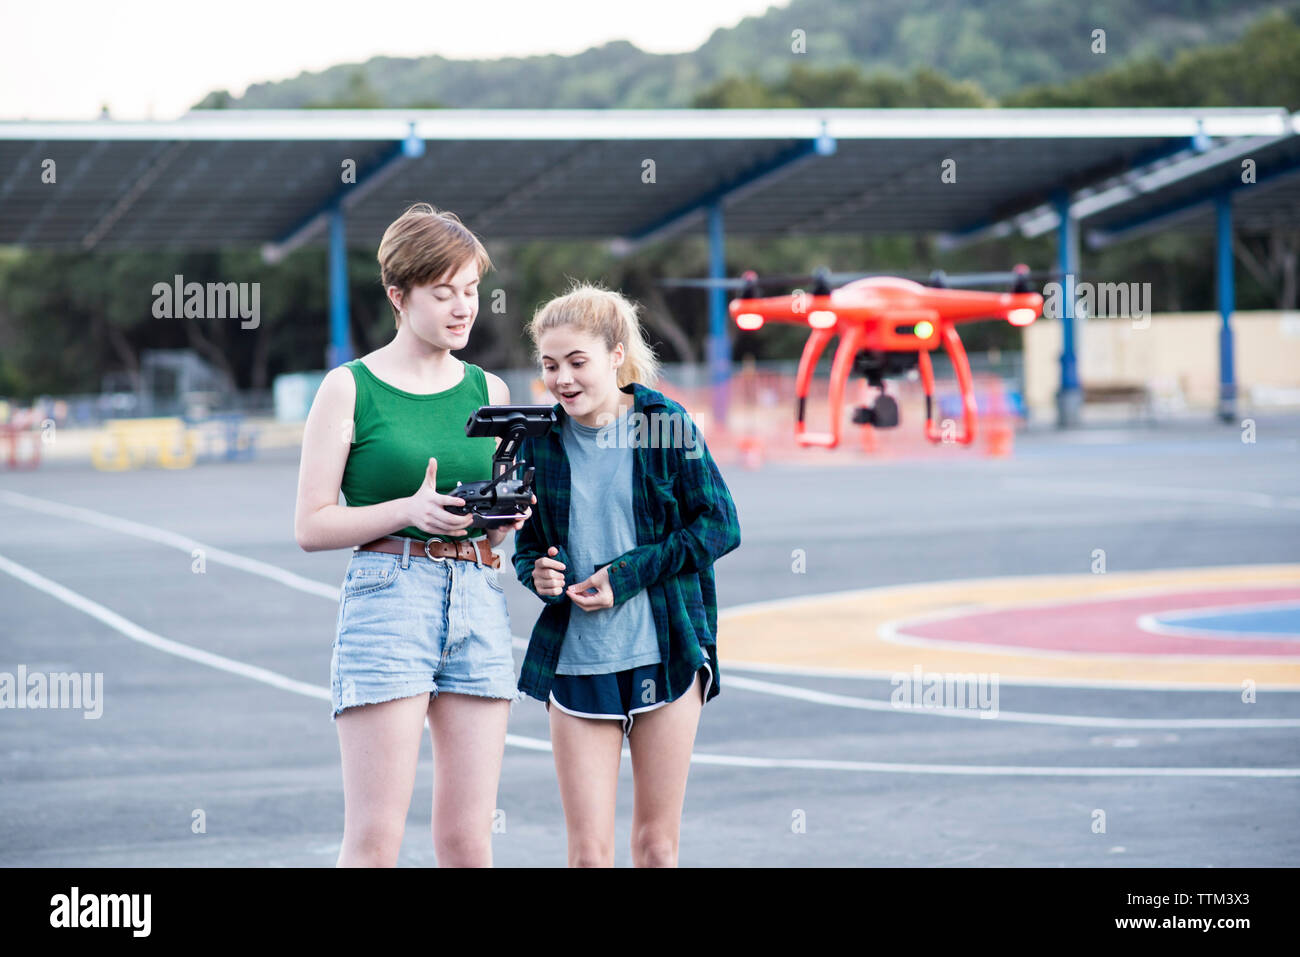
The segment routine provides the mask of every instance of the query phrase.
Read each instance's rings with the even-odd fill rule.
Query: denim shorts
[[[500,570],[468,560],[426,557],[419,542],[411,539],[409,555],[354,550],[342,586],[330,671],[333,720],[346,708],[424,694],[447,692],[513,700],[518,698],[512,646],[512,634]]]

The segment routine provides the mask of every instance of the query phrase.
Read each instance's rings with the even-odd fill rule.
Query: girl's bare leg
[[[699,674],[691,689],[675,701],[654,710],[635,715],[629,736],[634,782],[634,807],[631,840],[632,861],[635,867],[677,867],[680,825],[691,755],[703,705]]]
[[[492,867],[491,829],[495,811],[510,708],[509,700],[445,692],[439,694],[427,707],[432,739],[434,770],[432,829],[434,849],[439,865],[445,867]]]
[[[568,843],[568,863],[570,867],[613,867],[615,807],[623,737],[621,720],[576,717],[551,704],[549,711],[551,740],[566,823]]]
[[[344,835],[336,867],[396,866],[413,789],[428,694],[421,695],[350,708],[341,713],[336,720],[341,752],[345,806]]]

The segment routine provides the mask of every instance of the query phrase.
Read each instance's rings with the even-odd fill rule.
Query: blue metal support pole
[[[331,336],[327,354],[327,367],[331,369],[353,359],[349,328],[349,298],[345,217],[341,204],[336,204],[329,212],[329,248],[328,256]]]
[[[1082,404],[1082,396],[1078,376],[1075,342],[1075,288],[1078,266],[1078,225],[1070,213],[1070,196],[1068,190],[1059,190],[1052,199],[1059,217],[1057,238],[1058,250],[1058,265],[1063,289],[1061,318],[1063,334],[1063,347],[1060,359],[1060,389],[1057,395],[1058,427],[1065,428],[1079,424]]]
[[[709,289],[709,323],[708,360],[712,398],[713,422],[720,427],[726,424],[730,370],[730,347],[728,331],[728,310],[725,290],[718,287]],[[726,276],[724,225],[722,204],[720,199],[708,205],[709,265],[710,279],[722,279]]]
[[[1235,283],[1232,241],[1232,193],[1224,191],[1215,197],[1216,215],[1217,290],[1221,324],[1219,341],[1220,381],[1218,412],[1219,418],[1225,422],[1234,422],[1236,418],[1236,387],[1234,370],[1233,334],[1231,318],[1235,305]]]

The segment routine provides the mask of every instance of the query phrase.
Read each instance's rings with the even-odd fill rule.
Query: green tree
[[[777,83],[765,83],[756,75],[727,77],[700,93],[692,104],[698,108],[964,108],[992,106],[993,102],[972,82],[956,82],[925,66],[906,77],[886,72],[878,72],[868,75],[851,66],[820,69],[797,63]]]

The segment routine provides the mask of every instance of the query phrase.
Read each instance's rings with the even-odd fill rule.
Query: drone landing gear
[[[836,447],[841,439],[840,416],[846,383],[850,374],[860,375],[879,391],[872,403],[853,408],[852,423],[879,428],[896,428],[900,420],[897,400],[883,391],[885,378],[904,374],[919,366],[926,399],[925,435],[932,443],[953,442],[970,445],[976,435],[976,407],[968,358],[955,329],[946,325],[941,333],[946,351],[955,369],[963,404],[963,430],[959,433],[934,420],[934,374],[928,350],[896,352],[873,349],[860,350],[863,334],[859,327],[849,327],[843,331],[831,370],[829,396],[832,429],[826,433],[807,432],[805,422],[806,404],[814,366],[835,333],[835,329],[814,329],[802,354],[796,380],[797,409],[796,440],[800,446]]]
[[[829,391],[830,423],[831,431],[827,433],[811,433],[806,431],[805,419],[806,403],[814,369],[821,354],[835,333],[835,328],[814,328],[804,347],[796,376],[797,415],[795,429],[796,442],[801,446],[837,447],[841,436],[841,421],[839,412],[842,407],[844,388],[865,331],[860,325],[850,325],[842,333],[832,366]]]
[[[960,434],[944,435],[945,430],[934,421],[933,414],[934,379],[932,366],[928,351],[918,352],[919,365],[925,397],[926,412],[925,435],[932,443],[951,442],[968,445],[973,442],[976,432],[976,410],[970,366],[964,348],[956,331],[952,326],[944,326],[942,332],[945,349],[954,367],[961,395],[963,412],[963,430]]]

